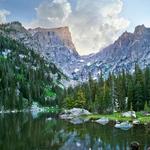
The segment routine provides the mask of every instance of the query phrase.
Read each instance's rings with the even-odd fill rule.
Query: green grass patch
[[[98,114],[84,115],[81,117],[87,118],[91,120],[96,120],[104,117],[109,119],[110,120],[117,121],[115,120],[123,122],[124,121],[131,121],[134,119],[130,117],[124,117],[120,114],[122,113],[114,113],[112,114]],[[137,115],[136,119],[140,121],[142,123],[150,123],[150,116],[144,116],[144,114],[140,112],[136,112],[136,117]]]
[[[46,87],[44,91],[46,97],[55,97],[56,95],[56,93],[52,91],[53,90],[49,87]]]

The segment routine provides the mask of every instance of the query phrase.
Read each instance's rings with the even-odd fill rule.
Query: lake
[[[119,130],[121,129],[116,129],[110,124],[105,126],[95,123],[91,122],[80,125],[74,125],[68,122],[61,120],[55,115],[48,114],[37,116],[33,115],[29,113],[19,113],[15,114],[0,114],[0,150],[104,150],[128,150],[129,146],[132,141],[139,141],[142,150],[146,149],[147,146],[150,145],[150,130],[143,126],[137,126],[127,131]],[[52,117],[52,120],[47,120],[48,117]]]

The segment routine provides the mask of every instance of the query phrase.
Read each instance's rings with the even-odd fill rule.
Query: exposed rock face
[[[32,48],[43,56],[47,60],[55,63],[57,67],[61,69],[71,80],[70,84],[74,84],[74,80],[75,81],[79,82],[88,80],[89,71],[95,80],[102,72],[107,79],[109,72],[119,73],[124,68],[128,72],[134,72],[134,67],[137,61],[141,68],[145,68],[146,66],[150,66],[150,28],[146,28],[144,25],[136,26],[134,33],[125,32],[112,44],[97,53],[86,56],[79,56],[72,41],[71,35],[68,27],[64,27],[52,29],[47,29],[39,28],[26,30],[19,22],[14,22],[9,24],[0,25],[0,32],[17,40],[23,43],[28,47]]]
[[[141,68],[145,68],[146,66],[150,66],[150,28],[147,28],[143,25],[141,25],[136,27],[134,33],[132,33],[124,32],[114,43],[100,51],[99,53],[92,55],[86,58],[86,62],[89,62],[82,68],[81,73],[85,75],[83,76],[88,76],[88,72],[91,72],[93,78],[97,78],[98,74],[102,72],[105,76],[106,77],[108,76],[109,72],[119,73],[123,68],[128,72],[134,72],[135,63],[139,64]]]
[[[55,40],[56,43],[54,44],[63,45],[69,49],[71,53],[73,53],[77,55],[78,55],[78,54],[74,45],[72,41],[72,40],[71,34],[68,27],[61,27],[59,28],[51,28],[53,29],[49,28],[51,29],[39,28],[31,29],[27,30],[33,35],[31,36],[35,36],[35,38],[39,38],[37,39],[44,41],[42,40],[46,40],[45,43],[47,44],[48,42],[51,43],[52,47],[54,43],[52,43],[55,41],[52,40],[53,36],[58,36],[58,38],[62,41],[60,42],[61,41],[56,42]]]
[[[78,54],[72,41],[71,34],[68,27],[64,27],[53,29],[47,29],[39,28],[26,30],[19,22],[13,22],[11,23],[0,25],[0,32],[5,35],[10,37],[23,43],[30,48],[34,49],[35,51],[39,53],[46,59],[51,62],[55,63],[58,68],[62,70],[65,74],[71,78],[73,70],[73,64],[78,64],[76,63],[80,57]]]

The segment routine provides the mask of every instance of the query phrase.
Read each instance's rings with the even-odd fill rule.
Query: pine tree
[[[127,106],[128,110],[132,110],[132,105],[135,98],[134,97],[134,85],[133,81],[132,76],[128,74],[127,77],[127,93],[128,101]]]
[[[145,98],[146,102],[147,100],[147,105],[149,105],[150,107],[150,70],[147,66],[145,70],[145,77],[144,84]]]
[[[77,99],[75,101],[75,107],[84,108],[86,103],[86,100],[85,95],[81,88],[80,88],[77,93]]]
[[[125,98],[126,100],[125,86],[124,88],[125,84],[124,86],[124,80],[121,74],[117,77],[116,82],[116,90],[117,98],[119,105],[119,109],[120,111],[124,111],[126,107],[126,103]]]
[[[133,102],[133,109],[137,111],[144,110],[144,106],[145,102],[144,97],[144,82],[143,78],[144,79],[142,71],[136,63],[135,68],[135,79],[134,83],[135,89],[135,94]]]

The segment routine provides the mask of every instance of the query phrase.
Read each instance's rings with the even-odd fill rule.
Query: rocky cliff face
[[[150,64],[150,28],[146,28],[144,25],[136,26],[134,33],[125,32],[112,44],[102,50],[96,54],[81,57],[78,54],[72,41],[71,34],[68,27],[64,27],[52,29],[47,29],[39,28],[26,30],[19,22],[14,22],[9,24],[0,25],[0,32],[17,40],[23,43],[27,46],[34,49],[36,52],[40,53],[43,57],[49,61],[53,62],[71,79],[77,81],[86,81],[90,72],[95,80],[101,72],[102,72],[106,78],[110,72],[119,73],[123,68],[129,72],[133,72],[134,70],[135,63],[139,63],[142,69]]]
[[[55,63],[58,68],[60,69],[67,75],[68,75],[71,79],[74,68],[73,64],[77,64],[78,60],[80,57],[78,54],[72,41],[71,34],[68,27],[65,27],[50,29],[39,28],[26,30],[19,22],[13,22],[6,24],[0,25],[0,32],[5,35],[10,37],[23,43],[30,48],[34,49],[35,51],[39,53],[46,59],[51,62]]]
[[[81,71],[81,73],[85,76],[89,75],[86,73],[90,71],[94,78],[97,78],[98,74],[102,72],[106,77],[108,76],[109,72],[119,73],[123,68],[127,71],[129,72],[133,72],[134,70],[135,63],[139,64],[141,68],[145,68],[146,66],[150,66],[150,28],[147,28],[143,25],[141,25],[136,27],[134,33],[124,32],[115,42],[98,53],[87,58],[85,61],[89,63],[85,65]]]
[[[44,42],[49,42],[53,47],[54,42],[53,44],[53,36],[57,36],[61,41],[58,41],[58,44],[56,41],[55,45],[56,44],[62,45],[66,47],[70,50],[70,52],[76,55],[78,55],[78,54],[74,45],[72,41],[71,33],[70,32],[68,27],[61,27],[59,28],[51,28],[53,29],[49,28],[51,29],[39,28],[31,29],[27,30],[32,34],[32,36],[36,38],[40,38],[40,40],[47,40]]]

